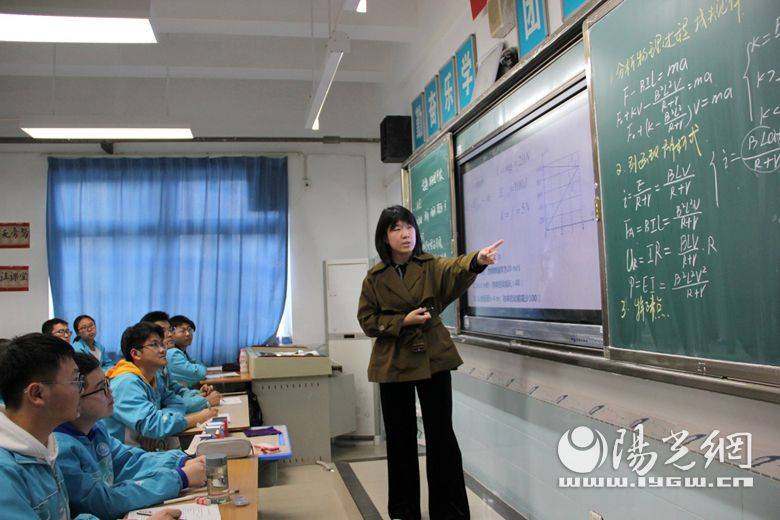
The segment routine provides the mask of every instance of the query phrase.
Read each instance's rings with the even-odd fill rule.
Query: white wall
[[[175,145],[118,145],[116,153],[155,155],[289,153],[291,287],[293,340],[297,343],[316,345],[325,344],[324,303],[322,263],[325,259],[373,256],[373,226],[380,211],[385,205],[379,149],[377,144],[303,145],[235,145],[182,143]],[[30,221],[32,237],[30,250],[0,250],[0,265],[30,265],[30,293],[0,293],[0,338],[40,329],[41,323],[48,318],[48,275],[45,245],[46,151],[58,154],[90,155],[96,153],[94,145],[21,147],[7,145],[0,148],[0,221]],[[304,157],[310,186],[304,187]]]
[[[43,156],[16,154],[10,155],[0,154],[0,222],[31,222],[31,244],[29,249],[0,249],[0,265],[28,265],[30,270],[29,292],[0,292],[0,338],[12,337],[20,332],[40,331],[41,324],[48,316],[48,275],[46,253],[46,173],[46,162]]]

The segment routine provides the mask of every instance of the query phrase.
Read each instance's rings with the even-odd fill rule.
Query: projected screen
[[[466,251],[478,250],[501,238],[505,240],[496,263],[479,276],[467,293],[467,315],[585,323],[601,323],[601,307],[597,228],[594,205],[595,190],[587,92],[582,92],[504,139],[462,165],[463,228]]]

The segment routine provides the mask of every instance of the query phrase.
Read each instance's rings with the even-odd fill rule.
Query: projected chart
[[[464,224],[466,251],[477,250],[500,238],[506,239],[497,264],[488,268],[467,293],[468,308],[477,310],[477,315],[503,317],[528,317],[524,314],[513,315],[513,309],[599,310],[601,306],[598,258],[598,243],[594,204],[595,190],[587,97],[583,92],[510,136],[463,166]]]

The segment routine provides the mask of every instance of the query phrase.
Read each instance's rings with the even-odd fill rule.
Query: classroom
[[[780,506],[780,5],[776,0],[76,0],[1,0],[0,5],[0,481],[0,518],[11,520],[217,519],[438,520],[779,520]]]

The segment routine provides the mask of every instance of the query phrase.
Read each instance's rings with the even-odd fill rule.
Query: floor
[[[324,519],[369,520],[390,519],[386,513],[387,493],[387,475],[384,444],[375,445],[369,442],[350,445],[333,445],[333,463],[327,464],[329,469],[316,465],[280,467],[276,486],[259,489],[260,508],[258,518],[264,520],[291,520]],[[495,511],[471,489],[467,489],[472,520],[502,520],[506,518]],[[364,499],[362,509],[374,512],[364,516],[358,508],[340,473],[336,469],[336,462],[349,465],[348,473],[356,478],[347,478]],[[425,459],[423,454],[420,458],[421,488],[423,519],[427,519],[427,484],[425,480]]]

